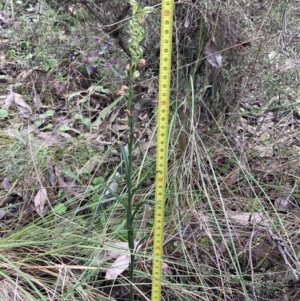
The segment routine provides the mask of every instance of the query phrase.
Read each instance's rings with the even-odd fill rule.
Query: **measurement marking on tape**
[[[151,301],[160,301],[161,299],[162,262],[163,254],[163,240],[164,218],[165,203],[167,170],[167,162],[168,144],[167,146],[168,132],[169,106],[170,90],[171,61],[172,49],[172,37],[173,15],[173,8],[174,4],[173,0],[162,0],[161,25],[160,48],[160,62],[159,85],[158,117],[157,121],[158,127],[157,132],[156,169],[156,173],[155,202],[156,200],[154,219],[153,259],[152,280],[152,290]]]

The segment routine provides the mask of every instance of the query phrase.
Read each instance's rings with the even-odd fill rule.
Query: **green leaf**
[[[103,177],[95,177],[92,182],[94,185],[102,185],[104,182],[105,181]]]
[[[92,197],[92,201],[91,208],[94,212],[96,210],[99,204],[100,197],[99,194],[94,194]]]
[[[48,129],[52,129],[53,127],[53,125],[51,124],[47,124],[43,129],[43,130]]]
[[[39,127],[44,123],[38,120],[36,120],[34,123],[36,127]]]
[[[83,184],[79,177],[74,173],[70,170],[63,170],[63,173],[67,176],[75,180],[81,184],[83,185]]]
[[[96,92],[101,92],[106,94],[111,92],[109,91],[111,90],[103,88],[103,86],[95,86],[94,89]]]
[[[144,14],[148,14],[154,12],[154,8],[149,6],[146,6],[142,9]]]
[[[40,114],[39,117],[39,118],[43,119],[47,119],[45,118],[50,117],[54,115],[54,110],[47,110],[44,114]]]
[[[77,113],[76,112],[73,116],[74,119],[77,120],[82,120],[83,118],[81,117],[83,116]]]
[[[133,13],[134,16],[138,10],[138,5],[137,1],[133,0],[129,0],[129,2],[131,6]]]
[[[46,116],[49,117],[53,116],[54,114],[54,110],[47,110],[45,113]]]
[[[90,118],[85,118],[82,120],[83,124],[84,124],[88,126],[92,123],[91,122]]]
[[[80,174],[85,174],[89,175],[90,174],[90,170],[86,168],[82,168],[80,172]]]
[[[67,208],[65,205],[66,204],[61,203],[59,204],[57,204],[53,209],[54,213],[61,214],[66,212]]]
[[[0,109],[0,118],[6,118],[8,115],[8,111],[4,109]]]
[[[68,125],[64,125],[58,128],[58,132],[64,132],[70,130],[70,127]]]

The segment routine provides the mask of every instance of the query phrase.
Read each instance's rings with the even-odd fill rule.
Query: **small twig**
[[[184,236],[189,227],[190,227],[191,223],[188,223],[183,230],[181,234],[179,233],[177,233],[166,240],[164,242],[163,247],[164,247],[174,241],[179,240],[177,239],[182,239]]]
[[[252,256],[252,246],[251,248],[253,241],[253,239],[255,234],[255,230],[253,228],[253,230],[250,237],[249,244],[249,259],[251,270],[251,281],[252,279],[251,287],[255,301],[257,301],[257,298],[254,285],[254,270]]]
[[[275,242],[280,253],[285,263],[289,268],[294,276],[295,280],[299,280],[299,277],[300,273],[292,266],[287,257],[289,257],[290,261],[296,266],[297,266],[297,263],[289,253],[283,241],[283,240],[273,233],[271,229],[268,229],[268,232],[273,241]]]

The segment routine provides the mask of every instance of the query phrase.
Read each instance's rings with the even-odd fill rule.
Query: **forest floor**
[[[123,174],[119,172],[122,161],[121,145],[126,145],[129,131],[122,85],[126,84],[126,69],[129,59],[110,36],[99,32],[99,24],[79,0],[58,9],[40,1],[36,4],[20,1],[0,5],[0,182],[0,300],[129,300],[127,222],[125,209],[119,199],[126,200],[127,193]],[[209,122],[201,120],[209,85],[200,87],[196,84],[197,74],[183,78],[178,64],[172,70],[168,163],[167,202],[165,210],[164,249],[162,287],[162,300],[254,300],[300,300],[300,235],[299,231],[300,201],[299,177],[300,153],[300,138],[299,33],[296,25],[300,15],[295,4],[282,9],[274,5],[274,16],[282,26],[264,40],[253,38],[253,45],[243,50],[248,63],[243,79],[236,78],[241,88],[235,112]],[[137,212],[134,223],[137,250],[134,283],[136,300],[150,300],[151,286],[156,147],[156,115],[158,80],[157,74],[158,60],[152,60],[152,64],[145,69],[137,85],[134,112],[136,140],[134,153],[132,181],[137,185],[145,178],[135,193],[134,204],[145,203]],[[212,67],[205,61],[206,70]]]

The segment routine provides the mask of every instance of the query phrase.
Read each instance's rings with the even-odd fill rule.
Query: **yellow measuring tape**
[[[172,43],[173,11],[173,0],[162,0],[161,25],[160,50],[160,61],[159,84],[158,122],[156,161],[156,182],[155,199],[156,203],[155,207],[154,224],[153,260],[152,281],[152,290],[151,301],[157,301],[161,300],[162,259],[163,255],[164,221],[165,199],[166,182],[167,176],[168,130],[170,86]]]

